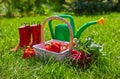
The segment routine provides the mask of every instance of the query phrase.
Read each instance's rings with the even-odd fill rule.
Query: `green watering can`
[[[52,38],[57,40],[68,41],[69,41],[69,38],[70,36],[68,28],[66,24],[57,24],[55,30],[56,31],[53,31],[52,24],[52,20],[51,20],[47,23],[49,23],[49,26]],[[91,21],[86,23],[81,26],[77,32],[75,32],[75,26],[73,17],[70,15],[56,15],[60,17],[69,19],[70,23],[72,27],[73,33],[74,38],[75,38],[79,39],[83,31],[91,25],[96,24],[104,24],[104,18],[103,17],[96,21]]]

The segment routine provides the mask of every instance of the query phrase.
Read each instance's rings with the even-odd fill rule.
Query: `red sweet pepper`
[[[47,50],[52,51],[57,53],[61,53],[60,52],[65,50],[69,48],[69,45],[67,44],[62,44],[61,42],[53,41],[51,43],[46,45],[45,48]]]
[[[46,45],[45,48],[47,50],[51,50],[51,45]]]
[[[60,42],[52,41],[50,44],[45,46],[45,49],[51,51],[59,53],[61,50],[62,45],[61,44]]]
[[[54,43],[51,43],[51,51],[53,51],[59,53],[60,52],[60,48],[61,48],[60,44],[55,43],[57,42],[52,42]]]

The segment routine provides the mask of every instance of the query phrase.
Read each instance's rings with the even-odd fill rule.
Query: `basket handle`
[[[72,27],[68,21],[58,16],[53,16],[46,18],[42,24],[41,25],[41,43],[45,43],[44,34],[44,28],[45,24],[51,20],[60,20],[65,23],[66,23],[70,33],[70,48],[68,49],[72,49],[73,45],[73,34]]]

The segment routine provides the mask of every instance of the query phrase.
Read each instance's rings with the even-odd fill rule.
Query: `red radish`
[[[80,60],[78,61],[87,60],[87,56],[85,52],[84,51],[80,52],[76,51],[78,50],[73,49],[71,52],[72,61],[73,60],[77,61]]]
[[[87,56],[85,52],[83,50],[81,53],[82,59],[87,60]]]
[[[77,60],[77,61],[82,58],[81,57],[79,54],[75,54],[73,55],[72,56],[72,60]]]
[[[78,51],[74,49],[71,51],[72,56],[74,54],[78,54]]]

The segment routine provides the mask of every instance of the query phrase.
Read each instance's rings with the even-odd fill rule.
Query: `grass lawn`
[[[105,24],[103,25],[99,25],[97,24],[90,27],[84,31],[81,37],[81,39],[85,39],[86,37],[90,35],[94,35],[95,39],[95,41],[101,44],[103,44],[104,50],[102,51],[106,54],[104,57],[100,57],[97,63],[95,64],[94,62],[88,69],[80,68],[73,66],[66,62],[61,63],[52,61],[46,61],[40,60],[36,57],[31,59],[28,59],[26,60],[22,58],[23,52],[23,50],[19,50],[16,52],[10,52],[9,49],[13,47],[17,44],[19,43],[18,27],[23,23],[26,22],[32,23],[34,21],[38,21],[43,22],[45,18],[49,17],[47,16],[25,17],[23,18],[0,18],[0,79],[120,79],[120,13],[111,13],[106,15],[88,16],[73,16],[74,18],[76,28],[76,32],[78,28],[85,23],[94,20],[96,20],[103,16],[105,20]],[[51,39],[50,33],[47,25],[46,23],[45,32],[45,39],[47,40]],[[56,25],[58,22],[55,21]]]

